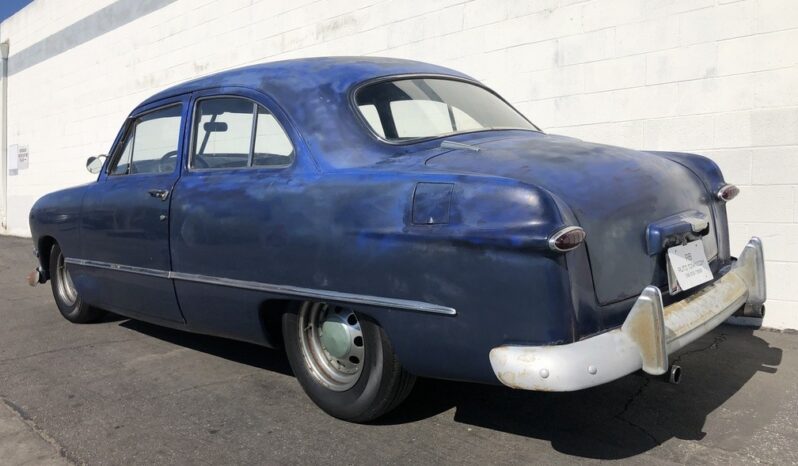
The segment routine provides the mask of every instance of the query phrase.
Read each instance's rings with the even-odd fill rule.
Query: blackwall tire
[[[397,359],[387,335],[377,323],[360,314],[356,314],[357,324],[361,333],[351,333],[355,338],[362,336],[362,365],[357,370],[358,377],[354,381],[347,378],[332,379],[318,374],[319,369],[312,360],[303,341],[303,334],[307,334],[307,325],[303,329],[300,323],[308,324],[306,318],[312,307],[325,306],[328,312],[337,312],[348,316],[355,313],[347,308],[318,303],[306,302],[297,305],[283,316],[282,327],[287,355],[294,374],[306,393],[319,407],[332,416],[346,421],[362,423],[376,419],[397,407],[410,394],[416,378],[406,371]]]
[[[91,307],[85,303],[77,292],[71,279],[67,264],[64,263],[64,257],[59,244],[54,244],[50,252],[49,271],[51,286],[55,301],[58,308],[63,317],[73,323],[89,323],[98,321],[103,317],[104,311]]]

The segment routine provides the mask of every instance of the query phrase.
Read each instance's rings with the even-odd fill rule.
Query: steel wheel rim
[[[72,306],[76,303],[78,295],[66,264],[65,263],[63,254],[60,254],[58,260],[56,273],[57,277],[57,289],[59,297],[63,303],[69,306]]]
[[[305,363],[314,379],[322,385],[334,391],[345,391],[355,385],[359,379],[364,363],[364,342],[359,320],[352,309],[320,303],[305,302],[299,311],[299,340]]]

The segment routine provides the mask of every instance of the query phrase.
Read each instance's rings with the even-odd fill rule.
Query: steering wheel
[[[172,157],[176,157],[178,153],[177,150],[171,150],[161,157],[160,162],[158,166],[158,172],[164,173],[165,172],[171,172],[174,168],[174,164],[166,164],[167,160]]]
[[[172,164],[167,165],[165,162],[172,157],[176,157],[178,153],[176,149],[168,152],[161,157],[159,166],[158,171],[162,173],[165,172],[169,172],[174,169],[174,165]],[[203,160],[199,158],[195,157],[193,160],[199,168],[209,168],[209,165]]]

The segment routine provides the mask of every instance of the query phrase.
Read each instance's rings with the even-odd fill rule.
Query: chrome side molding
[[[118,264],[109,263],[100,261],[88,260],[72,258],[65,258],[65,263],[82,266],[112,270],[123,272],[162,278],[170,278],[170,272],[161,270]]]
[[[187,273],[154,269],[73,258],[65,258],[66,263],[80,266],[98,268],[167,279],[177,280],[265,292],[276,294],[320,300],[328,300],[347,303],[381,307],[386,307],[411,311],[453,316],[457,314],[456,310],[450,307],[419,301],[342,292],[266,283]]]

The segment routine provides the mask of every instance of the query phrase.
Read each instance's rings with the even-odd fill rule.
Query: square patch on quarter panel
[[[445,224],[449,222],[449,214],[453,185],[449,183],[417,183],[413,200],[413,213],[412,220],[414,224],[422,225]]]

